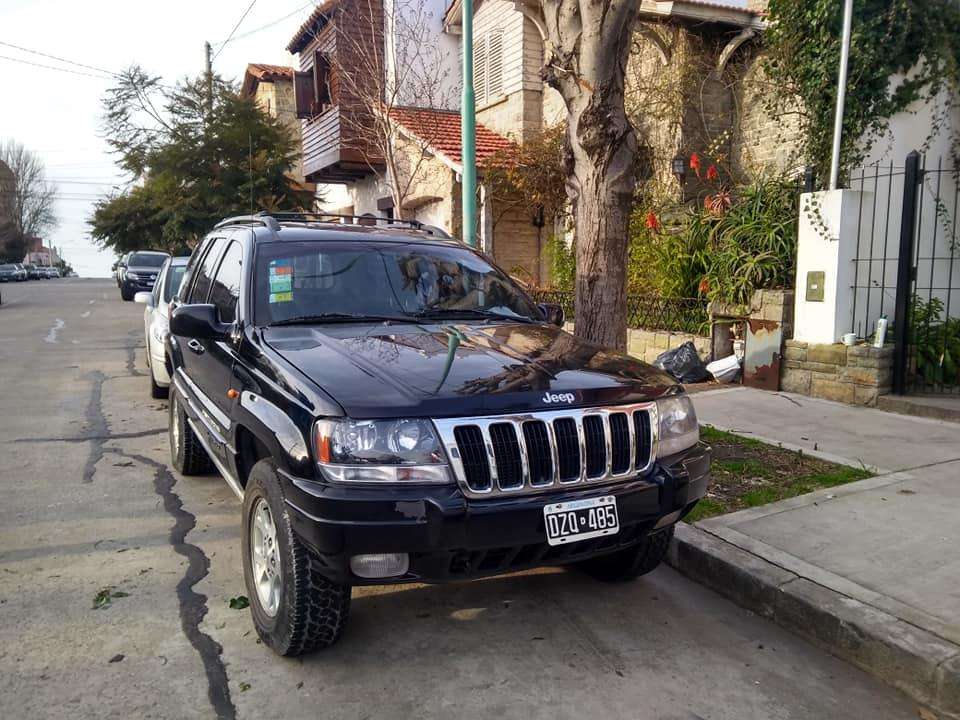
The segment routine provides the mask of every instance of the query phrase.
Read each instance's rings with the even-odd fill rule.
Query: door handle
[[[202,354],[205,350],[204,346],[199,340],[195,339],[191,339],[187,344],[188,348],[196,354]]]

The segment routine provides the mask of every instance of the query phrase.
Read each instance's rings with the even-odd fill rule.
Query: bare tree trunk
[[[624,109],[624,81],[632,28],[639,5],[635,0],[541,0],[548,40],[543,78],[561,93],[567,108],[567,191],[574,208],[577,273],[575,334],[591,341],[623,350],[626,346],[626,270],[629,218],[637,177],[638,141]]]

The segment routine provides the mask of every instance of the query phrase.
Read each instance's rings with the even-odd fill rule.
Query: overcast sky
[[[141,0],[90,0],[83,2],[60,0],[0,0],[0,44],[0,65],[5,79],[0,114],[0,139],[14,138],[39,154],[60,191],[56,209],[61,225],[44,239],[63,249],[64,256],[82,276],[106,276],[114,259],[112,253],[100,251],[90,240],[87,224],[95,199],[124,181],[99,135],[100,100],[112,82],[95,71],[13,48],[8,43],[113,72],[135,63],[171,82],[203,71],[205,39],[214,44],[214,54],[250,4],[250,0],[167,0],[163,3],[148,3]],[[292,64],[293,60],[284,47],[315,4],[306,0],[257,0],[234,36],[214,61],[214,70],[227,78],[241,79],[247,62]],[[38,67],[24,62],[53,66],[101,77],[93,77]]]

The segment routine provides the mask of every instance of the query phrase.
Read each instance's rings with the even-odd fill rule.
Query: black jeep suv
[[[602,580],[627,580],[655,569],[665,555],[675,524],[706,492],[710,450],[700,443],[695,410],[681,386],[663,373],[624,354],[582,341],[563,330],[560,308],[538,305],[485,256],[431,228],[334,224],[319,216],[265,214],[222,221],[194,252],[172,310],[167,350],[171,378],[170,435],[173,464],[184,474],[204,472],[214,465],[243,502],[243,566],[254,624],[263,641],[280,654],[294,655],[336,642],[348,618],[352,585],[461,580],[537,566],[575,563]]]

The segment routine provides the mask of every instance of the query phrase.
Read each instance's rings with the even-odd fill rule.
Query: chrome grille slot
[[[607,460],[606,443],[603,418],[599,415],[588,415],[583,418],[586,464],[586,478],[595,479],[605,474]]]
[[[530,484],[535,487],[547,485],[553,482],[554,468],[550,440],[545,422],[537,420],[523,423],[523,432],[528,458],[530,478]]]
[[[455,428],[454,433],[459,451],[464,478],[467,486],[470,490],[477,492],[488,492],[491,488],[491,481],[490,472],[485,445],[480,428],[474,425],[466,425]]]
[[[453,472],[464,493],[471,497],[487,497],[491,495],[537,493],[581,484],[627,480],[649,470],[655,460],[657,446],[656,429],[658,425],[655,402],[632,405],[575,409],[554,409],[531,413],[471,418],[446,418],[433,420],[450,461]]]
[[[576,422],[571,418],[559,418],[553,422],[558,454],[559,478],[561,482],[567,482],[579,480],[581,473],[580,447],[577,426]]]
[[[635,467],[645,467],[651,462],[653,435],[651,431],[651,413],[640,410],[633,413],[634,422],[635,452]]]
[[[521,460],[521,454],[516,432],[513,425],[509,423],[496,423],[489,426],[489,431],[492,447],[497,468],[497,476],[498,484],[501,489],[512,489],[522,487],[524,481]]]
[[[626,413],[612,413],[609,417],[612,455],[611,464],[611,473],[618,476],[629,471],[631,464],[631,435],[628,417]]]

